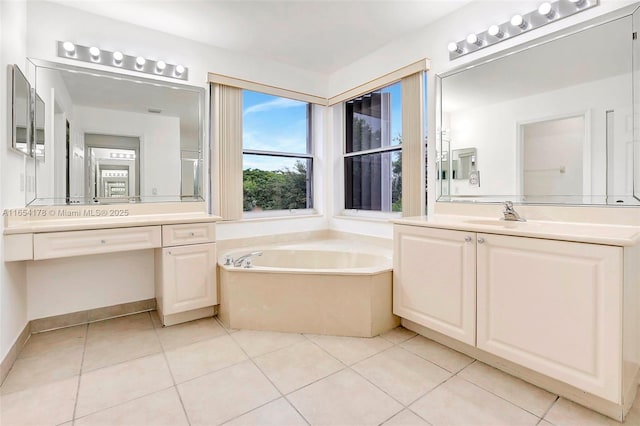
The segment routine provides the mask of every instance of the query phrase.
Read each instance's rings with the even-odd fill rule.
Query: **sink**
[[[495,226],[506,227],[516,227],[529,226],[534,225],[534,223],[528,222],[513,221],[509,221],[498,219],[475,219],[471,220],[465,220],[466,223],[477,225]]]

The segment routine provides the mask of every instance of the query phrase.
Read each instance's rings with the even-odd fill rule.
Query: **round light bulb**
[[[497,25],[491,25],[488,29],[487,31],[489,35],[496,37],[500,37],[502,36],[502,32],[500,31],[500,27]]]
[[[175,73],[178,75],[180,75],[184,73],[185,71],[185,67],[181,65],[177,65],[175,68]]]
[[[113,54],[113,58],[116,63],[121,63],[123,59],[124,55],[119,51],[115,51]]]
[[[69,54],[73,53],[75,50],[75,45],[71,42],[67,41],[63,43],[63,49]]]
[[[472,33],[468,35],[466,39],[467,43],[471,44],[475,44],[478,42],[478,38],[476,34],[474,33]]]
[[[453,53],[454,52],[455,52],[459,50],[458,44],[454,42],[450,42],[448,45],[448,51]]]
[[[548,2],[544,2],[539,6],[538,11],[539,14],[548,17],[546,18],[551,18],[554,16],[554,12],[550,3]]]
[[[140,56],[139,55],[136,59],[136,65],[139,67],[143,67],[145,65],[146,61],[146,59]]]
[[[100,49],[94,46],[92,47],[90,47],[89,51],[90,55],[94,58],[98,58],[100,55]]]
[[[585,0],[569,0],[570,2],[574,4],[578,7],[579,7],[585,4]]]
[[[522,16],[520,15],[515,15],[511,18],[510,22],[512,26],[523,28],[527,25],[526,24]]]
[[[163,71],[166,67],[166,63],[163,61],[158,61],[156,64],[158,71]]]

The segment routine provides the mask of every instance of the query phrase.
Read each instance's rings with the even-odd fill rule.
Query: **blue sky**
[[[245,90],[243,90],[243,149],[300,153],[306,153],[307,127],[307,103]],[[243,169],[252,168],[258,168],[266,170],[278,170],[292,167],[296,160],[295,158],[276,158],[267,156],[245,155],[243,163]],[[382,91],[392,93],[392,138],[401,133],[401,84],[395,84]]]

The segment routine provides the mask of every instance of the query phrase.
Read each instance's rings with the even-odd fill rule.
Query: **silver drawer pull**
[[[464,242],[468,242],[467,243],[472,241],[472,238],[470,236],[466,236],[464,240],[466,241]]]
[[[481,237],[480,238],[479,237],[477,241],[480,245],[481,244],[485,243],[485,239]]]
[[[190,236],[193,237],[195,236],[195,233],[194,232],[190,232]]]
[[[100,240],[101,245],[102,244],[106,244],[106,240],[102,239],[104,240]]]

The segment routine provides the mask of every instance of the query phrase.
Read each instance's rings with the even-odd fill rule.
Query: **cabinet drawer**
[[[163,247],[193,244],[215,242],[215,223],[191,223],[189,224],[166,225],[162,226],[162,237]]]
[[[34,259],[45,259],[114,252],[145,249],[161,247],[161,226],[150,226],[148,227],[137,227],[97,230],[44,233],[34,235]]]

